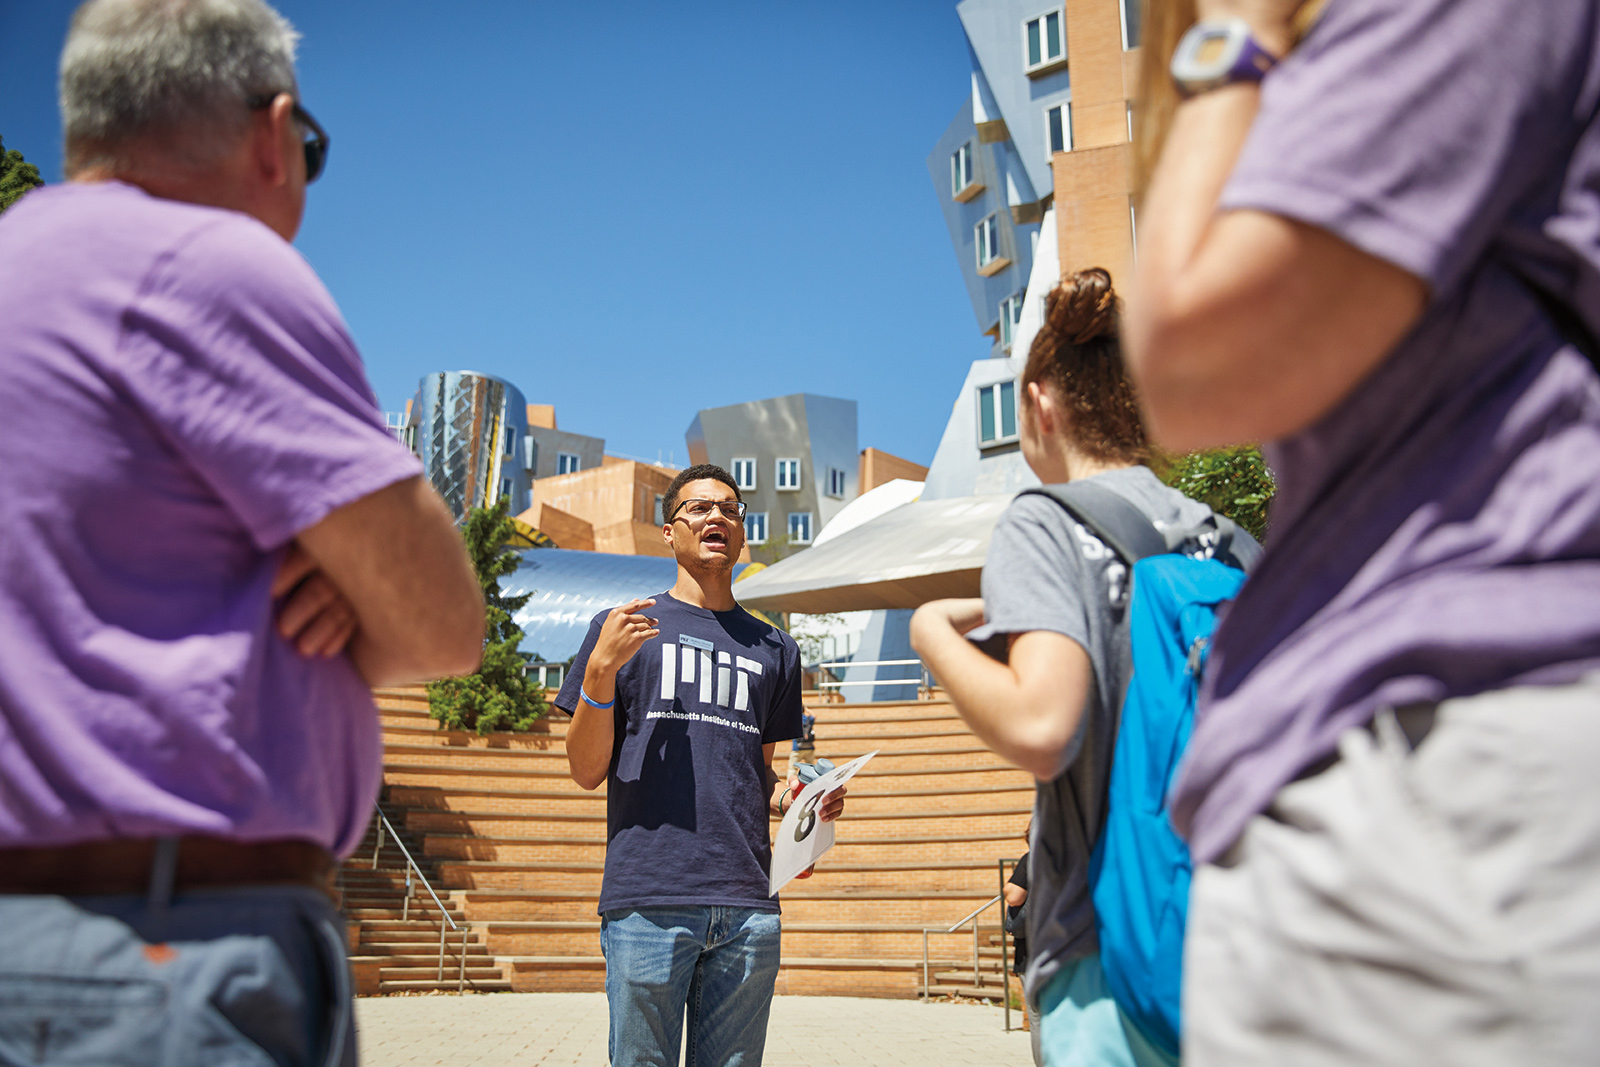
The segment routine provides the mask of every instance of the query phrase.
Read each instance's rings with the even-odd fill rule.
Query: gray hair
[[[135,141],[153,135],[164,139],[163,149],[192,165],[208,164],[232,148],[249,124],[248,101],[253,97],[295,92],[294,55],[299,35],[279,13],[262,0],[88,0],[75,12],[61,58],[59,86],[68,174],[91,164],[119,164]]]

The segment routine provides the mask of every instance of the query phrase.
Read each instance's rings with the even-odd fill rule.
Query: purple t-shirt
[[[1600,665],[1600,381],[1584,358],[1564,342],[1518,277],[1532,275],[1600,327],[1600,38],[1600,14],[1590,0],[1508,4],[1500,0],[1332,0],[1308,38],[1264,83],[1260,112],[1223,196],[1224,208],[1261,210],[1316,225],[1428,282],[1431,296],[1421,321],[1353,394],[1312,427],[1267,449],[1279,483],[1267,553],[1219,630],[1193,738],[1172,797],[1174,815],[1200,861],[1216,858],[1298,772],[1334,751],[1339,733],[1369,720],[1379,707],[1442,699],[1513,685],[1563,682]]]
[[[369,692],[347,658],[304,659],[276,634],[269,588],[287,542],[331,511],[420,471],[418,462],[386,432],[358,354],[331,298],[306,262],[276,234],[242,214],[155,198],[129,185],[109,184],[51,186],[31,193],[0,217],[0,690],[0,847],[56,845],[109,838],[197,832],[240,840],[307,839],[344,854],[355,846],[369,816],[381,775],[379,728]]]

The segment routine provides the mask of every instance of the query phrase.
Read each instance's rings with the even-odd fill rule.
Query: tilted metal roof
[[[743,581],[735,588],[739,603],[750,609],[819,613],[870,609],[913,608],[938,597],[978,597],[980,573],[994,526],[1014,494],[1003,494],[917,501],[903,505],[808,550],[794,554]]]
[[[527,635],[519,648],[541,662],[563,663],[577,652],[594,615],[635,598],[652,596],[670,588],[676,580],[677,566],[674,558],[614,554],[552,548],[523,550],[518,570],[500,581],[503,595],[533,594],[530,600],[514,617]],[[735,565],[736,578],[746,565]]]

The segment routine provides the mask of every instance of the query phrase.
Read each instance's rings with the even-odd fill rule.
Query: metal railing
[[[457,994],[464,991],[468,931],[466,926],[455,922],[419,866],[406,848],[399,835],[380,808],[376,808],[375,813],[379,821],[371,865],[373,869],[377,868],[386,830],[406,860],[406,888],[402,911],[402,921],[408,921],[409,905],[413,892],[413,872],[434,902],[440,913],[441,918],[437,980],[443,981],[447,931],[461,929],[461,947]]]
[[[955,933],[968,923],[972,923],[974,989],[982,988],[979,929],[976,920],[981,914],[1004,898],[1007,859],[999,858],[997,864],[1001,892],[949,927],[925,927],[922,932],[923,966],[923,1000],[931,999],[931,974],[928,937],[930,933],[947,934]],[[1004,1010],[1004,1031],[1011,1032],[1011,990],[1008,963],[1011,953],[1010,937],[1003,920],[1001,926],[1001,951],[1000,964],[1001,994]]]
[[[931,996],[931,981],[928,939],[930,933],[948,934],[956,932],[971,921],[973,934],[973,971],[975,988],[981,987],[981,977],[979,955],[979,933],[976,918],[982,913],[1002,899],[1002,895],[998,894],[948,928],[938,927],[925,927],[922,931],[923,963],[923,997],[928,1000]]]
[[[1001,974],[1004,1009],[1004,1031],[1009,1033],[1011,1029],[1011,995],[1009,971],[1009,962],[1012,952],[1006,914],[1002,909],[1001,938]],[[1004,897],[1007,882],[1006,873],[1007,859],[999,858],[997,862],[1000,892],[999,896]]]
[[[917,676],[905,678],[818,682],[817,689],[842,689],[847,686],[916,685],[922,692],[933,687],[930,676],[920,659],[901,659],[895,660],[861,661],[840,661],[819,663],[817,668],[832,671],[837,668],[903,666],[916,666],[920,668]]]

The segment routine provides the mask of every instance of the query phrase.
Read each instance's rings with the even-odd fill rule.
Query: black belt
[[[325,890],[334,859],[324,848],[303,840],[282,840],[248,843],[198,835],[160,839],[117,839],[57,847],[0,849],[0,894],[49,894],[66,896],[143,893],[151,890],[163,849],[168,851],[166,867],[170,869],[170,891],[250,885],[303,885]],[[169,852],[176,848],[175,862]]]

